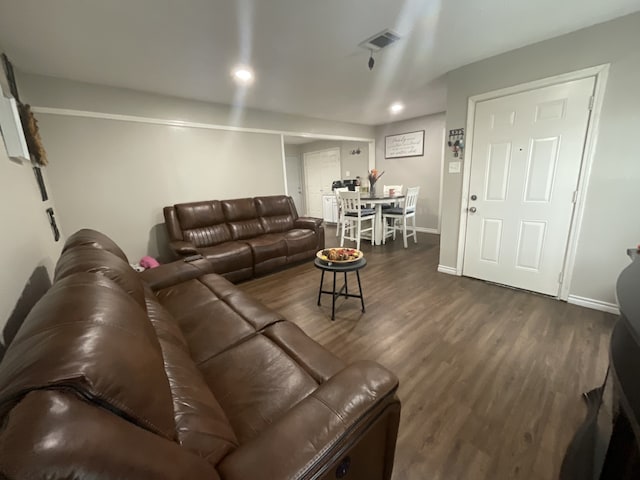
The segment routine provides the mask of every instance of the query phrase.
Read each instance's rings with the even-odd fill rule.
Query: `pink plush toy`
[[[144,267],[145,269],[149,269],[158,267],[160,265],[158,261],[154,258],[149,256],[144,256],[139,262],[140,266]]]

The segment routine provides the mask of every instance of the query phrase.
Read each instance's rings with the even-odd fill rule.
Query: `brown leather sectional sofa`
[[[199,254],[205,257],[212,263],[215,272],[234,282],[240,281],[270,272],[289,264],[314,257],[317,251],[324,248],[324,228],[320,218],[299,217],[292,199],[287,196],[268,196],[263,197],[223,200],[216,200],[178,204],[164,208],[164,216],[171,249],[179,258]]]
[[[70,237],[56,266],[54,285],[29,314],[0,362],[0,477],[13,479],[34,478],[87,478],[248,480],[315,479],[388,480],[391,475],[400,410],[396,392],[398,383],[394,375],[372,361],[346,365],[275,312],[256,302],[224,278],[212,272],[212,264],[206,260],[178,261],[138,274],[131,269],[121,249],[99,232],[83,230]]]

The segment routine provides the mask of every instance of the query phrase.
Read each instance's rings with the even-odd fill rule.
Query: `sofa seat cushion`
[[[266,308],[255,300],[218,275],[212,274],[159,290],[155,293],[159,301],[176,320],[188,344],[194,361],[198,364],[214,356],[271,325],[282,320],[281,316],[275,312]]]
[[[291,257],[297,254],[310,251],[315,251],[318,243],[316,234],[312,230],[304,229],[292,229],[284,234],[285,241],[287,245],[287,255]]]
[[[207,383],[224,410],[241,444],[255,438],[267,427],[282,416],[292,407],[317,389],[318,383],[302,367],[274,342],[262,335],[255,335],[235,346],[201,364],[200,368]]]
[[[216,245],[199,249],[199,252],[209,260],[213,265],[215,272],[221,274],[247,268],[252,268],[253,262],[252,250],[246,243],[242,242],[231,241]]]
[[[287,244],[285,240],[284,234],[278,233],[262,235],[255,238],[244,240],[250,246],[253,253],[254,265],[258,264],[271,259],[287,256]]]

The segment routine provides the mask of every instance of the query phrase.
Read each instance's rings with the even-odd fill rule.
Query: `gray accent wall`
[[[285,192],[281,138],[278,132],[262,133],[148,123],[123,119],[97,118],[37,112],[42,137],[50,159],[49,176],[58,204],[61,227],[67,235],[82,227],[96,228],[110,236],[121,246],[132,263],[146,255],[168,259],[162,212],[164,206],[182,202],[279,194]],[[373,138],[373,128],[369,127],[253,110],[238,111],[230,107],[108,87],[27,74],[18,72],[18,82],[24,101],[34,106],[169,120],[179,120],[204,124],[248,128]]]
[[[610,62],[610,69],[596,143],[594,160],[586,195],[585,213],[578,242],[576,262],[570,289],[571,295],[609,304],[615,303],[615,281],[620,271],[629,263],[624,250],[640,243],[640,222],[635,211],[640,197],[640,156],[635,142],[640,132],[640,13],[631,15],[506,53],[454,70],[447,75],[448,95],[446,121],[447,130],[466,126],[467,102],[471,96]],[[452,268],[456,266],[463,175],[445,173],[444,181],[440,264]],[[454,160],[452,153],[447,150],[446,163]]]
[[[34,106],[63,108],[117,114],[124,114],[163,119],[206,123],[210,124],[306,133],[361,138],[373,138],[374,128],[370,126],[326,120],[260,110],[235,108],[230,106],[161,95],[127,89],[110,87],[26,73],[18,71],[16,73],[21,94]]]
[[[81,228],[89,227],[102,231],[119,244],[133,264],[146,255],[168,259],[162,210],[164,206],[193,201],[249,197],[285,193],[280,137],[274,135],[152,125],[109,120],[38,114],[42,137],[47,148],[51,164],[49,171],[51,186],[56,195],[61,223],[67,236]]]
[[[4,329],[9,317],[14,322],[19,322],[28,311],[31,304],[37,300],[31,295],[41,295],[49,284],[64,238],[57,243],[54,242],[46,213],[46,208],[53,207],[51,187],[49,190],[49,200],[43,203],[30,162],[16,162],[8,158],[2,138],[0,135],[0,217],[3,233],[0,240],[0,315],[0,331]],[[6,96],[9,96],[8,85],[0,68],[0,84]],[[11,326],[11,335],[5,329],[2,342],[12,337],[18,324]],[[46,168],[43,172],[46,181],[47,174]],[[16,308],[20,298],[21,308]]]
[[[416,223],[418,227],[426,228],[434,232],[439,232],[439,223],[441,172],[444,142],[445,113],[440,113],[388,124],[376,127],[376,168],[385,172],[384,176],[379,180],[380,188],[385,184],[403,184],[405,192],[408,187],[420,186],[420,192],[416,214]],[[413,157],[385,159],[385,136],[411,132],[425,130],[424,155]]]

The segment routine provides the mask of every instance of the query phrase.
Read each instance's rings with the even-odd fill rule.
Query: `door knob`
[[[473,201],[477,200],[477,195],[471,195],[470,199]]]
[[[467,210],[471,213],[475,213],[477,211],[476,207],[471,207]]]

